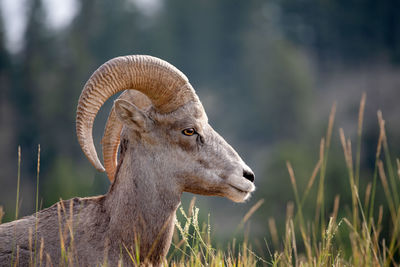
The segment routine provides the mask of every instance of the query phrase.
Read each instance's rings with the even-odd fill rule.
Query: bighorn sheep
[[[138,248],[141,264],[161,266],[171,243],[176,210],[180,202],[181,195],[184,191],[198,194],[222,196],[237,202],[245,201],[254,189],[254,174],[234,150],[208,123],[208,119],[201,103],[186,76],[173,66],[163,60],[150,56],[134,55],[115,58],[105,63],[94,72],[84,87],[77,106],[76,129],[79,142],[84,153],[97,170],[106,172],[112,184],[106,195],[87,198],[76,198],[58,203],[33,215],[0,226],[0,265],[8,265],[18,257],[19,264],[24,265],[40,257],[57,265],[68,260],[69,264],[86,266],[107,263],[114,267],[119,262],[129,265],[133,264],[127,252]],[[104,169],[98,158],[92,138],[92,128],[95,117],[100,108],[109,97],[127,89],[115,102],[106,125],[103,141]],[[118,145],[120,153],[117,165]]]

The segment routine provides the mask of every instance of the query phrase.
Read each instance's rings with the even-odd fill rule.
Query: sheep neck
[[[173,183],[175,177],[170,177],[167,172],[158,168],[160,164],[157,165],[154,161],[154,157],[145,151],[141,151],[142,147],[138,146],[130,146],[127,143],[125,148],[121,142],[122,151],[118,169],[116,174],[115,181],[107,195],[105,205],[109,212],[110,218],[109,236],[110,240],[115,240],[117,237],[125,246],[131,250],[135,248],[135,244],[139,244],[141,261],[149,261],[155,263],[160,262],[167,253],[170,246],[173,230],[176,211],[179,205],[182,192]]]

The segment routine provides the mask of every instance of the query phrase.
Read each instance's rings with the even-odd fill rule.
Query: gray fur
[[[108,193],[103,196],[87,198],[76,198],[58,203],[31,216],[0,225],[0,266],[10,266],[12,253],[16,254],[16,245],[18,249],[20,266],[26,266],[35,255],[38,263],[42,258],[43,263],[50,261],[56,266],[64,262],[61,256],[61,236],[63,237],[69,263],[75,266],[92,266],[105,263],[115,267],[120,260],[126,266],[134,265],[128,257],[127,249],[134,256],[135,246],[139,247],[140,259],[142,264],[150,266],[161,266],[170,246],[173,230],[176,210],[180,202],[180,197],[184,191],[205,195],[214,195],[226,197],[236,202],[244,202],[255,188],[253,182],[243,177],[244,173],[252,174],[251,170],[242,160],[233,148],[210,126],[205,112],[199,101],[192,101],[170,113],[160,114],[153,108],[143,111],[132,104],[123,100],[117,100],[115,104],[117,114],[124,126],[121,136],[121,152],[115,178]],[[29,245],[29,228],[33,233],[33,241],[37,237],[36,250]],[[198,134],[187,136],[181,132],[188,128],[195,128]],[[40,245],[43,238],[43,253],[40,252]]]

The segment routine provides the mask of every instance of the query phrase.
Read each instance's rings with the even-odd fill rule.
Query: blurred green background
[[[22,148],[21,183],[21,215],[31,214],[35,208],[37,145],[41,144],[40,199],[43,207],[47,207],[62,198],[67,199],[74,196],[90,196],[107,192],[109,183],[105,174],[96,172],[81,151],[75,135],[75,109],[82,87],[95,69],[110,58],[130,54],[147,54],[159,57],[174,65],[187,75],[202,100],[214,128],[232,144],[256,174],[257,191],[246,204],[238,204],[216,197],[197,197],[197,204],[204,219],[210,213],[214,238],[221,241],[231,238],[244,214],[261,198],[266,201],[250,220],[250,234],[256,243],[262,244],[264,238],[269,236],[267,225],[269,217],[274,217],[280,226],[284,220],[287,202],[294,199],[285,160],[291,160],[299,186],[303,190],[318,159],[320,138],[325,134],[331,105],[337,101],[337,113],[326,179],[326,207],[332,207],[335,194],[341,194],[341,213],[351,204],[349,185],[338,133],[339,127],[343,127],[346,134],[355,140],[359,102],[363,91],[367,94],[361,165],[361,193],[370,179],[374,165],[376,144],[379,132],[375,111],[381,109],[386,120],[389,141],[394,157],[400,157],[400,2],[396,0],[270,0],[266,1],[258,0],[68,0],[63,4],[54,0],[1,0],[0,39],[0,203],[6,211],[5,221],[14,218],[17,177],[17,146]],[[109,99],[95,121],[94,138],[98,150],[105,121],[112,103]],[[185,194],[183,204],[187,203],[193,195]]]

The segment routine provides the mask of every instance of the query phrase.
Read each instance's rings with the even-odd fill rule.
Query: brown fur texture
[[[254,190],[254,175],[232,147],[209,125],[207,116],[199,100],[189,101],[174,111],[165,113],[152,106],[143,110],[131,102],[123,99],[116,99],[113,109],[119,121],[123,126],[120,141],[120,155],[113,182],[108,193],[103,196],[87,198],[77,198],[57,203],[49,208],[16,221],[0,225],[0,266],[9,266],[17,261],[18,265],[40,264],[82,266],[96,266],[101,264],[130,266],[134,265],[129,255],[139,254],[141,264],[148,266],[161,266],[170,247],[176,211],[179,205],[181,196],[184,191],[198,194],[222,196],[237,202],[244,202]],[[186,134],[185,129],[189,129],[194,134]]]

